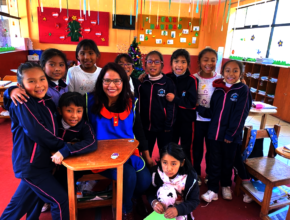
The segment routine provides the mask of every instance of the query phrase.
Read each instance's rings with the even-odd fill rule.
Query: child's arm
[[[91,125],[87,122],[85,122],[83,127],[81,130],[82,141],[78,142],[74,143],[76,144],[70,145],[68,147],[69,149],[71,154],[74,155],[78,155],[87,153],[95,151],[97,148],[97,141],[95,138],[94,130],[92,129]],[[62,150],[59,151],[62,152]]]
[[[68,145],[70,144],[66,144],[62,139],[57,137],[55,133],[53,133],[50,131],[44,126],[40,116],[38,112],[34,107],[30,100],[28,100],[28,102],[18,106],[14,108],[14,111],[10,112],[11,116],[11,117],[15,116],[18,120],[20,125],[27,136],[32,140],[38,144],[46,147],[51,151],[57,151],[63,148],[68,150]],[[69,151],[65,151],[67,152],[62,155],[65,157],[69,155]]]
[[[69,68],[67,74],[66,83],[68,87],[68,91],[72,92],[76,91],[74,89],[74,76],[73,78],[72,73],[71,71],[73,67],[71,68]]]
[[[175,209],[176,208],[178,212],[178,216],[182,215],[186,215],[191,213],[192,211],[196,209],[200,202],[199,197],[199,187],[197,182],[197,178],[195,178],[195,181],[193,186],[190,190],[186,196],[186,200],[183,202],[177,205],[175,205]]]
[[[201,116],[205,118],[211,118],[212,116],[212,112],[211,108],[207,108],[200,105],[199,104],[196,108],[196,110],[199,114]]]
[[[4,105],[5,109],[8,109],[11,103],[12,100],[17,107],[17,102],[21,104],[23,104],[23,102],[27,102],[27,99],[31,98],[27,95],[27,94],[25,90],[20,88],[16,86],[12,86],[5,90],[6,95],[4,95]],[[5,106],[6,104],[7,108]]]
[[[249,113],[250,109],[252,105],[252,98],[248,87],[244,86],[242,89],[244,90],[239,94],[238,101],[234,110],[227,130],[226,131],[225,138],[225,142],[229,143],[233,141],[235,137],[235,136],[240,135],[244,126],[245,122],[246,119]]]
[[[175,118],[175,114],[176,115],[174,111],[175,111],[175,104],[176,103],[167,101],[166,108],[166,114],[165,127],[165,131],[169,131],[172,130],[172,126],[174,122]],[[175,86],[172,80],[168,80],[169,84],[168,89],[168,93],[174,93],[172,94],[176,95]]]
[[[198,92],[197,91],[198,82],[197,79],[192,77],[193,79],[193,83],[191,83],[189,88],[186,92],[184,96],[178,97],[176,94],[173,100],[173,102],[179,106],[180,108],[187,109],[194,109],[196,108],[197,96]]]

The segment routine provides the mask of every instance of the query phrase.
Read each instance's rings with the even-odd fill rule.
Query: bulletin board
[[[198,48],[200,36],[199,18],[194,18],[191,24],[191,18],[181,17],[178,22],[178,17],[174,17],[158,16],[158,26],[157,23],[157,16],[151,15],[149,24],[149,15],[139,15],[138,20],[139,18],[137,30],[139,44],[142,46],[172,47],[183,48]]]
[[[60,12],[59,8],[52,8],[44,7],[42,13],[38,7],[38,16],[39,38],[40,43],[70,44],[77,44],[83,39],[92,39],[99,46],[109,46],[109,12],[104,12],[90,11],[90,16],[87,14],[80,17],[80,10],[68,10],[64,9]]]

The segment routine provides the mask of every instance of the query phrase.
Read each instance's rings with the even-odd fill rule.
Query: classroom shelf
[[[244,68],[244,78],[247,85],[251,88],[251,87],[258,90],[255,92],[251,92],[253,101],[259,101],[276,106],[278,111],[275,116],[285,121],[290,122],[290,113],[289,115],[290,109],[290,68],[281,66],[265,64],[259,64],[251,62],[243,62]],[[258,79],[253,78],[253,74],[260,74]],[[259,90],[265,91],[265,95],[259,94]],[[271,82],[270,79],[272,78],[277,79],[277,82]],[[274,98],[267,96],[269,95],[274,95]],[[263,80],[260,78],[263,77]]]

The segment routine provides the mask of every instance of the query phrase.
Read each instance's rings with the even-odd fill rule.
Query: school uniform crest
[[[186,94],[186,91],[183,91],[182,94],[183,98]]]
[[[240,96],[236,93],[233,93],[231,96],[230,100],[233,101],[237,102],[238,96]]]
[[[165,95],[165,90],[163,89],[159,89],[157,95],[160,97],[164,97]]]

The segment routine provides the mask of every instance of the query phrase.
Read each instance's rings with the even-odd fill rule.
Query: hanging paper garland
[[[41,3],[40,5],[40,0],[38,0],[38,10],[40,13],[40,9]],[[11,5],[11,7],[12,7],[12,6]]]
[[[32,0],[30,0],[30,4],[31,16],[31,17],[33,23],[33,19],[32,8]]]
[[[67,1],[67,18],[69,18],[69,14],[68,5],[68,0]]]
[[[133,6],[133,2],[131,2],[130,16],[130,25],[132,25],[132,14],[133,8],[132,10]]]
[[[150,0],[149,11],[149,23],[151,23],[151,5],[152,1],[151,3],[152,0]]]
[[[145,11],[145,4],[146,0],[144,0],[144,13]],[[144,20],[142,16],[143,23],[143,27],[144,29],[144,25],[145,19]]]
[[[179,6],[178,19],[178,27],[179,25],[180,16],[181,4],[181,0],[179,0]]]
[[[99,24],[99,0],[97,1],[98,13],[98,26]]]
[[[188,10],[190,16],[191,8],[191,0],[190,0],[189,7],[189,12]]]
[[[190,26],[191,32],[193,27],[193,22],[194,8],[194,0],[193,0],[192,5],[191,19],[191,28]]]
[[[226,9],[227,1],[227,0],[225,2],[224,12],[223,13],[222,24],[221,31],[223,31],[223,23]]]
[[[158,4],[157,17],[157,25],[158,27],[159,19],[159,0],[158,0]]]
[[[41,11],[43,14],[43,4],[41,0]]]
[[[208,30],[208,33],[210,33],[211,26],[212,20],[212,16],[210,18],[209,24],[208,28],[209,26]],[[212,12],[213,5],[211,5],[210,14],[210,15],[213,15]]]
[[[143,22],[142,13],[142,0],[140,0],[141,2],[140,3],[141,7],[140,14],[141,19],[140,24],[140,29],[143,29],[141,27],[141,23],[143,23],[142,20]],[[144,25],[143,24],[143,26],[144,26]]]
[[[61,0],[59,0],[60,13],[62,10],[62,5]]]
[[[82,4],[82,0],[80,0],[80,18],[82,18],[82,12],[81,8]]]
[[[217,12],[216,21],[216,29],[217,27],[218,21],[217,23],[220,9],[221,0],[219,0],[218,8]]]
[[[86,20],[86,0],[84,0],[83,9],[83,13]]]
[[[209,0],[207,2],[205,13],[205,19],[204,20],[206,26],[207,24],[208,14],[209,4]]]
[[[201,23],[202,15],[203,1],[204,0],[202,0],[201,4],[200,15],[199,26],[201,29]]]
[[[197,0],[197,2],[196,13],[198,13],[199,9],[199,0]]]
[[[90,18],[90,0],[88,0],[88,15]]]
[[[137,0],[136,7],[136,24],[138,21],[138,4],[139,0]]]
[[[230,12],[231,4],[231,0],[230,0],[228,9],[227,16],[226,23],[228,23]]]

